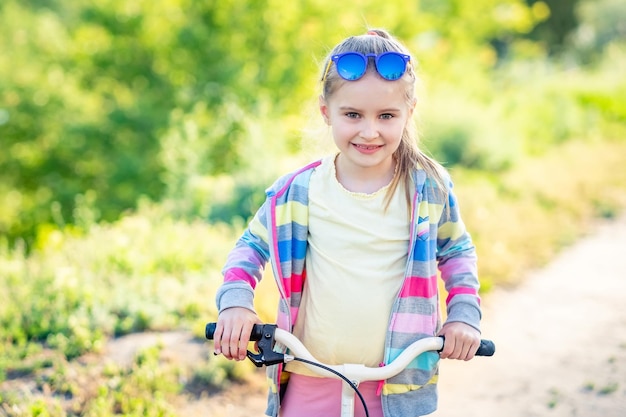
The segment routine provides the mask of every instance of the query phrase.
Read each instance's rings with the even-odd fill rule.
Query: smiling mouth
[[[382,145],[368,145],[356,144],[352,144],[357,148],[367,150],[374,150],[382,147]]]

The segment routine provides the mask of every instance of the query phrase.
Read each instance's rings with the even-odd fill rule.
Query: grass
[[[619,390],[620,385],[616,382],[610,382],[605,385],[601,387],[597,387],[593,382],[588,382],[583,386],[583,390],[587,392],[593,392],[597,389],[597,394],[601,396],[605,396],[613,394]]]
[[[601,395],[609,395],[615,393],[619,388],[619,384],[617,383],[611,383],[606,385],[599,389],[598,393]]]
[[[553,409],[557,407],[562,397],[561,393],[555,388],[553,388],[549,390],[549,395],[550,397],[548,401],[547,406],[549,409]]]

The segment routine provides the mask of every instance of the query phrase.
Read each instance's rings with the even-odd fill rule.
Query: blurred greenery
[[[414,52],[422,80],[417,111],[422,147],[452,170],[466,220],[479,249],[482,288],[517,283],[525,270],[545,263],[558,249],[579,237],[596,217],[612,218],[626,207],[626,29],[626,3],[619,0],[439,0],[332,2],[328,0],[283,2],[160,0],[71,2],[58,0],[4,0],[0,5],[0,195],[0,383],[25,376],[40,381],[30,396],[0,385],[0,411],[9,416],[140,415],[177,415],[167,401],[192,385],[215,386],[242,377],[231,363],[208,361],[189,375],[160,361],[158,349],[140,352],[130,369],[108,368],[77,372],[74,366],[88,354],[100,354],[109,339],[134,332],[186,328],[202,339],[204,323],[215,318],[214,293],[221,280],[220,269],[233,242],[264,196],[263,190],[277,176],[333,147],[327,131],[317,116],[319,64],[331,47],[346,36],[364,33],[368,27],[384,27],[396,35]],[[269,321],[274,313],[271,279],[261,283],[258,310]],[[101,387],[92,391],[81,382],[87,375]],[[36,394],[46,391],[52,399]]]
[[[0,155],[0,232],[12,244],[21,239],[30,248],[41,225],[63,226],[89,221],[112,221],[136,207],[139,198],[172,202],[173,214],[230,222],[233,218],[246,219],[260,197],[247,201],[254,189],[257,196],[289,159],[299,155],[303,126],[310,125],[310,109],[317,90],[318,64],[330,46],[347,35],[363,33],[368,26],[386,27],[408,44],[418,58],[434,107],[424,115],[428,145],[442,160],[479,169],[505,169],[525,152],[543,149],[598,128],[599,119],[623,114],[623,84],[585,91],[589,68],[601,64],[609,48],[623,52],[624,27],[616,17],[625,12],[622,3],[610,0],[565,2],[528,0],[432,1],[397,1],[397,8],[373,0],[359,2],[358,13],[350,2],[329,6],[328,2],[248,2],[237,0],[198,3],[186,0],[136,1],[100,0],[84,3],[5,0],[0,8],[0,138],[3,151]],[[461,118],[450,121],[440,109],[453,105]],[[575,72],[566,86],[561,79],[564,70]],[[236,181],[223,191],[224,175]],[[548,54],[557,50],[563,53],[556,58]],[[506,146],[498,138],[508,136]]]

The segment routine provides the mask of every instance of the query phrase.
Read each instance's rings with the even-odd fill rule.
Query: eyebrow
[[[339,110],[344,111],[362,112],[364,110],[359,109],[349,106],[343,106],[339,107]],[[376,111],[382,113],[393,112],[397,112],[402,111],[398,108],[389,108],[385,109],[378,110]]]

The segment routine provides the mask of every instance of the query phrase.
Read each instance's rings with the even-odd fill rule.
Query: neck
[[[378,165],[370,167],[363,167],[352,164],[346,164],[340,153],[335,160],[335,167],[337,179],[342,186],[348,191],[362,193],[370,194],[377,191],[391,183],[396,173],[396,162],[391,158],[387,161]]]

